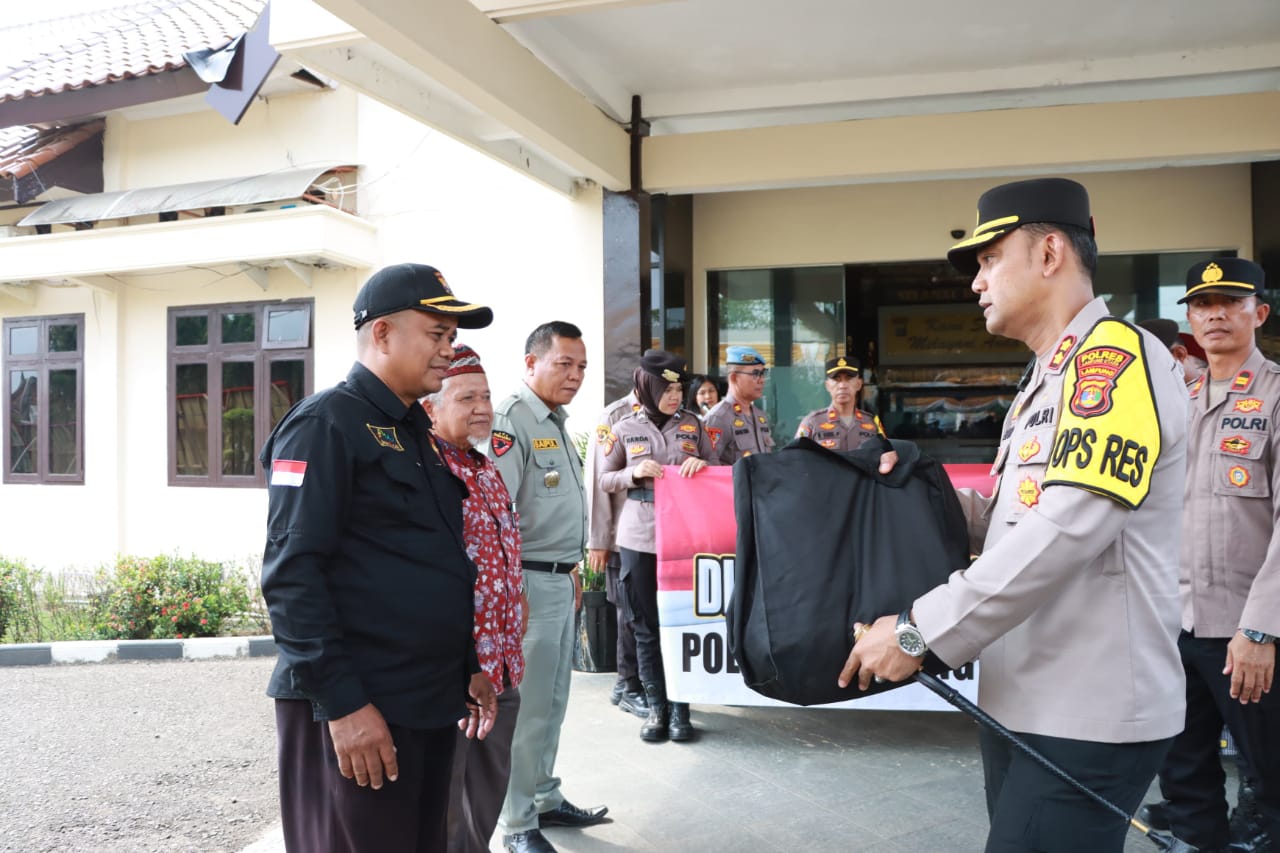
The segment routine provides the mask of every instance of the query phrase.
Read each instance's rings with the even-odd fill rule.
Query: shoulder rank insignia
[[[1088,332],[1075,355],[1067,361],[1063,374],[1063,402],[1058,428],[1049,454],[1048,471],[1041,485],[1073,485],[1107,497],[1134,510],[1142,504],[1150,490],[1151,471],[1156,467],[1161,451],[1161,431],[1155,400],[1139,330],[1114,318],[1103,318]]]
[[[1066,335],[1060,342],[1056,350],[1049,363],[1048,368],[1055,371],[1061,367],[1077,342],[1077,338],[1072,335]]]
[[[500,458],[510,451],[514,444],[514,436],[507,432],[499,430],[493,430],[491,436],[491,445],[495,458]]]
[[[1264,405],[1264,401],[1257,398],[1245,398],[1235,401],[1232,411],[1244,413],[1253,413],[1261,410]]]
[[[1246,391],[1251,384],[1253,377],[1253,373],[1247,370],[1242,370],[1237,374],[1233,380],[1231,388],[1234,391]]]
[[[367,423],[366,426],[379,445],[403,453],[404,449],[398,438],[395,426],[383,427],[377,427]]]
[[[733,405],[733,411],[736,413],[740,413],[743,411],[742,404],[735,402]]]
[[[1193,398],[1197,397],[1204,383],[1204,376],[1202,373],[1190,387],[1188,392],[1190,397]]]

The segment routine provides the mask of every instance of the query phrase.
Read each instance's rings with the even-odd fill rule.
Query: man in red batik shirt
[[[522,640],[528,615],[521,566],[521,539],[514,504],[493,462],[475,447],[488,444],[493,416],[489,387],[477,353],[466,345],[457,345],[440,391],[427,397],[423,404],[432,420],[434,443],[442,458],[470,493],[463,503],[464,535],[468,555],[476,565],[474,639],[482,671],[472,678],[488,678],[498,694],[498,715],[488,736],[473,740],[475,725],[461,725],[455,754],[448,818],[449,853],[486,853],[509,784],[511,743],[520,702],[518,688],[524,673]]]

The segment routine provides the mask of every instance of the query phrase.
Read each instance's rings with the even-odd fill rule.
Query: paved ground
[[[982,850],[986,824],[974,725],[960,714],[754,709],[694,706],[694,719],[703,735],[695,744],[645,744],[638,739],[639,721],[607,704],[612,675],[576,674],[559,767],[568,797],[580,805],[607,803],[614,820],[587,830],[548,829],[548,835],[563,853],[614,853],[618,851],[837,851],[961,853]],[[0,851],[278,851],[271,704],[262,694],[271,660],[236,660],[72,665],[0,669],[0,737],[6,772],[0,790]],[[1127,851],[1145,853],[1155,848],[1132,832]]]

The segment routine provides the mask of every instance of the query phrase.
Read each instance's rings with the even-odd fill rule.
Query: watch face
[[[922,656],[925,652],[927,647],[921,634],[913,627],[905,627],[897,632],[897,637],[898,643],[901,649],[906,653],[914,657]]]

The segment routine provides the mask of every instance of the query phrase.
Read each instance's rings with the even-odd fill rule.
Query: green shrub
[[[195,558],[163,555],[152,558],[122,556],[99,576],[104,590],[98,628],[102,637],[109,639],[183,638],[218,635],[226,622],[242,617],[250,608],[250,598],[245,575],[237,568]]]
[[[0,639],[15,643],[26,643],[92,639],[97,636],[93,605],[96,600],[92,579],[73,572],[51,575],[20,560],[0,558]]]
[[[20,601],[19,594],[19,581],[18,572],[26,569],[25,562],[0,558],[0,639],[3,638],[10,624],[14,621]]]

